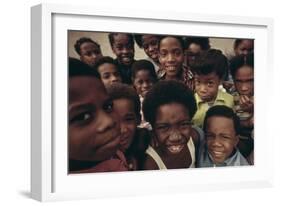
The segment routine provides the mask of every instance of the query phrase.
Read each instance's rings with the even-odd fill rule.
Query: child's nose
[[[118,80],[119,79],[115,76],[112,76],[111,78],[111,82],[117,82]]]
[[[98,122],[98,124],[97,131],[100,132],[104,132],[116,127],[117,125],[117,123],[114,118],[105,112],[103,111],[101,111],[100,116],[101,114],[100,122]]]
[[[207,89],[207,88],[203,83],[201,86],[200,84],[199,91],[199,92],[204,93],[206,93]]]
[[[247,84],[242,84],[241,86],[241,90],[244,91],[248,91],[248,89],[249,89]]]
[[[213,140],[211,145],[214,147],[220,147],[221,145],[221,143],[218,138],[216,138]]]
[[[169,54],[167,58],[168,61],[174,61],[174,55],[170,54]]]
[[[149,83],[145,82],[144,81],[143,86],[144,88],[148,88],[149,87]]]
[[[128,48],[124,48],[120,51],[124,54],[125,54],[129,53],[129,49]]]
[[[180,140],[181,140],[181,134],[179,132],[175,131],[171,131],[171,132],[169,136],[169,140],[172,142],[176,142]]]
[[[127,133],[128,129],[126,125],[122,124],[120,126],[121,130],[121,134]]]

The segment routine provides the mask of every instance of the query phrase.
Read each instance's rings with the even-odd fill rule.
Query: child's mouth
[[[184,145],[182,144],[180,145],[172,145],[167,147],[167,148],[171,153],[176,154],[180,152],[181,152],[184,147]]]
[[[130,64],[132,62],[132,58],[128,56],[124,57],[122,57],[122,62],[125,64]]]
[[[220,159],[224,156],[224,152],[218,151],[210,151],[212,157],[216,159]]]

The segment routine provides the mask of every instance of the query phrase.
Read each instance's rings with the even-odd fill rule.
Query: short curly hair
[[[152,34],[134,34],[134,37],[135,41],[137,44],[139,48],[143,48],[143,41],[142,37],[145,35],[150,35],[159,39],[162,37],[160,35]]]
[[[69,78],[75,77],[78,76],[90,76],[95,77],[99,79],[101,79],[100,75],[97,71],[93,69],[89,66],[83,62],[77,59],[70,57],[68,59],[68,74]]]
[[[94,68],[96,71],[100,71],[97,69],[102,65],[106,63],[111,64],[116,66],[116,68],[118,68],[118,64],[116,63],[112,57],[108,56],[104,56],[99,59],[97,61],[94,66]]]
[[[123,34],[127,35],[129,39],[129,43],[133,46],[134,46],[134,38],[133,34],[129,33],[109,33],[108,36],[109,42],[112,49],[113,47],[113,46],[115,39],[114,41],[114,36],[118,35],[119,34]]]
[[[207,126],[207,122],[208,118],[215,116],[218,116],[228,118],[234,121],[233,122],[233,123],[236,134],[239,134],[240,132],[240,120],[239,118],[233,110],[233,109],[230,108],[224,105],[218,105],[211,107],[206,113],[206,115],[204,121],[203,128],[204,132],[206,132]]]
[[[152,88],[146,95],[143,104],[143,111],[146,122],[147,121],[153,126],[154,126],[156,119],[156,113],[158,108],[163,105],[171,103],[177,103],[181,104],[185,107],[186,107],[189,113],[190,119],[192,119],[194,115],[197,110],[196,101],[194,97],[193,92],[182,83],[177,81],[171,80],[164,80],[155,84]]]
[[[180,44],[182,49],[184,50],[185,46],[185,43],[183,37],[179,36],[171,35],[168,35],[164,36],[160,36],[159,39],[159,48],[160,50],[160,45],[162,40],[169,37],[177,39],[177,40]]]
[[[226,57],[222,52],[223,51],[215,49],[212,49],[205,51],[196,59],[192,65],[190,65],[192,70],[194,74],[201,75],[207,75],[213,72],[215,72],[217,76],[218,76],[221,80],[226,73],[227,73],[228,69],[228,61]]]
[[[233,78],[234,79],[235,79],[235,75],[239,68],[241,68],[243,66],[248,66],[254,70],[254,54],[252,53],[247,54],[249,55],[242,55],[236,56],[232,59],[230,61],[230,71]]]
[[[133,87],[123,83],[115,83],[112,85],[110,85],[106,87],[107,91],[109,95],[112,100],[121,99],[127,99],[133,102],[134,104],[134,110],[137,117],[138,118],[140,119],[141,115],[140,113],[141,105],[140,100],[138,95]]]
[[[149,72],[151,76],[155,81],[156,83],[157,79],[157,74],[156,74],[154,65],[149,61],[144,59],[139,60],[135,61],[132,65],[132,76],[131,76],[133,80],[135,79],[137,72],[142,71],[140,70],[145,70]]]
[[[96,42],[90,38],[86,37],[81,37],[83,38],[78,39],[75,44],[74,47],[76,52],[80,55],[81,55],[81,45],[86,42],[89,42],[95,44],[100,50],[100,45]]]
[[[209,38],[207,37],[186,37],[185,40],[185,48],[189,48],[189,47],[192,43],[196,44],[200,46],[202,50],[206,50],[210,49],[210,45]]]

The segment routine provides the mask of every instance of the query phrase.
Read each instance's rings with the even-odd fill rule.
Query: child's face
[[[138,94],[142,96],[143,97],[145,96],[147,92],[151,89],[155,81],[150,74],[151,73],[147,70],[139,70],[135,75],[135,80],[134,78],[133,84]]]
[[[235,75],[234,82],[235,82],[235,86],[237,90],[240,95],[244,95],[249,96],[249,97],[254,95],[254,72],[252,68],[246,65],[238,69]]]
[[[156,62],[158,62],[158,52],[159,38],[153,35],[143,35],[142,38],[142,45],[146,54],[152,59]]]
[[[104,87],[104,86],[100,80],[94,77],[84,76],[79,76],[75,77],[71,77],[69,81],[69,158],[74,160],[95,161],[101,161],[110,158],[116,151],[119,146],[120,140],[120,127],[116,120],[112,111],[113,109],[113,103],[109,98]]]
[[[190,138],[191,128],[190,117],[187,109],[184,105],[177,103],[171,103],[165,104],[160,106],[157,110],[156,114],[156,118],[154,127],[154,131],[158,141],[160,148],[167,154],[179,154],[182,150],[187,148],[187,142]]]
[[[119,34],[114,35],[114,39],[112,47],[112,49],[115,55],[116,55],[119,62],[124,65],[130,65],[133,63],[134,55],[134,44],[131,43],[129,38],[128,35],[119,33]]]
[[[133,140],[136,131],[137,125],[137,117],[135,113],[134,107],[134,103],[130,100],[128,99],[123,98],[119,99],[116,99],[113,101],[114,105],[114,110],[116,113],[121,129],[121,138],[120,142],[122,152],[126,151],[131,144]]]
[[[211,156],[213,161],[215,164],[222,163],[228,158],[230,157],[236,147],[238,143],[238,138],[236,135],[233,120],[229,118],[225,117],[217,116],[213,116],[208,118],[207,122],[206,131],[206,139],[207,143],[208,151]]]
[[[117,67],[113,64],[108,63],[104,63],[98,67],[98,71],[100,74],[102,81],[106,87],[107,86],[112,85],[113,83],[120,82],[121,84],[122,80],[120,74],[117,69]]]
[[[253,52],[253,41],[251,40],[242,40],[235,50],[235,54],[238,55],[246,55],[252,52]]]
[[[191,43],[188,48],[187,51],[188,64],[192,64],[195,60],[200,54],[200,53],[202,50],[200,45],[195,43]]]
[[[91,66],[95,66],[94,65],[97,61],[99,59],[103,56],[102,55],[100,48],[95,45],[94,43],[90,42],[84,42],[80,47],[80,53],[81,53],[80,57],[81,61]]]
[[[217,96],[218,89],[220,82],[218,75],[214,72],[211,73],[206,75],[201,75],[195,74],[195,90],[196,92],[202,100],[202,101],[206,102],[210,102],[215,100]]]
[[[167,37],[163,39],[162,39],[159,45],[159,61],[161,65],[161,66],[165,71],[167,76],[170,77],[176,77],[179,73],[181,71],[184,59],[183,49],[180,43],[176,38],[171,37]]]

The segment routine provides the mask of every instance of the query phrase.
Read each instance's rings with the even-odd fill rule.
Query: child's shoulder
[[[223,100],[224,104],[225,105],[232,108],[234,104],[234,97],[230,94],[224,91],[220,90],[218,91],[217,100]]]
[[[143,169],[146,170],[158,170],[159,168],[155,160],[149,155],[147,153],[144,161]]]

